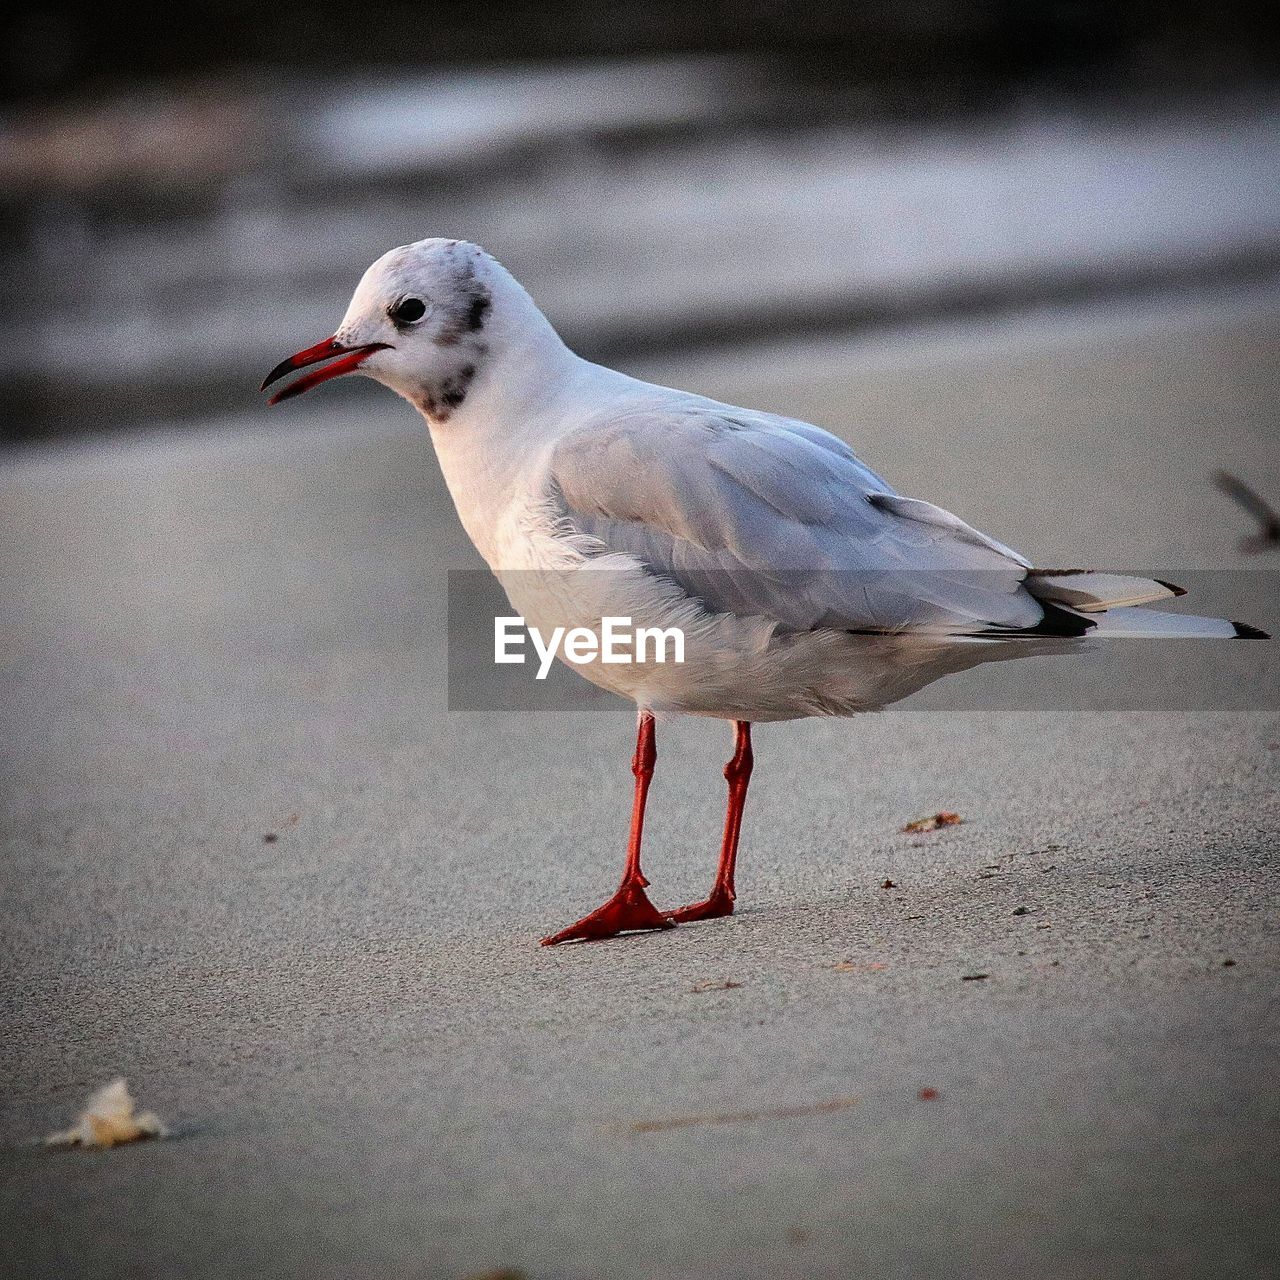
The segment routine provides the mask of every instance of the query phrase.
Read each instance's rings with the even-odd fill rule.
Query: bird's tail
[[[1136,606],[1187,594],[1183,589],[1162,580],[1110,573],[1081,570],[1031,570],[1025,581],[1026,589],[1041,602],[1093,623],[1088,633],[1109,638],[1232,638],[1269,639],[1269,634],[1246,623],[1149,609]]]
[[[1248,624],[1232,620],[1174,613],[1136,607],[1121,607],[1108,612],[1097,619],[1098,626],[1089,634],[1110,638],[1173,638],[1212,639],[1221,638],[1270,639],[1269,633]]]

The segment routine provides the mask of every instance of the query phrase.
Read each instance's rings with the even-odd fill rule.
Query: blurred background
[[[944,318],[963,322],[1041,305],[1256,287],[1280,268],[1280,67],[1262,6],[1245,3],[1004,2],[597,4],[576,0],[481,5],[220,2],[190,12],[146,0],[120,8],[55,0],[21,7],[8,23],[0,123],[1,428],[8,440],[193,420],[252,403],[257,377],[283,354],[330,333],[363,266],[391,245],[441,233],[481,241],[522,279],[581,353],[623,365],[783,336],[873,332]]]

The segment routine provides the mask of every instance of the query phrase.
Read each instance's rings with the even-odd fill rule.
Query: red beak
[[[267,376],[259,390],[263,390],[292,371],[328,360],[333,362],[300,378],[271,397],[268,403],[274,405],[284,400],[300,394],[321,383],[353,371],[375,351],[388,348],[390,344],[372,343],[357,347],[349,347],[338,342],[336,338],[330,338],[283,360]]]

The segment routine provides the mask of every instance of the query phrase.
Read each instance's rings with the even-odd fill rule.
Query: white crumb
[[[169,1132],[153,1112],[135,1112],[135,1102],[123,1077],[118,1077],[91,1095],[75,1125],[70,1129],[52,1134],[43,1140],[46,1146],[77,1146],[103,1148],[150,1138],[164,1138]]]

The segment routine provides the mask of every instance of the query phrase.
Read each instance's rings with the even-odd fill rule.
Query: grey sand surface
[[[2,1271],[23,1276],[461,1277],[506,1265],[536,1277],[1261,1275],[1274,1264],[1277,1179],[1276,876],[1280,718],[1274,713],[912,712],[762,729],[745,830],[738,916],[657,935],[548,951],[535,940],[599,902],[619,874],[630,789],[631,712],[621,703],[522,718],[445,711],[444,570],[474,564],[417,421],[372,387],[365,402],[299,410],[296,422],[26,452],[0,473],[0,732],[4,745]],[[1242,518],[1208,482],[1224,466],[1273,495],[1279,487],[1280,307],[1184,309],[1160,320],[1051,322],[879,347],[834,342],[646,372],[740,402],[787,410],[837,429],[905,491],[941,503],[1044,562],[1183,568],[1241,568]],[[719,724],[662,725],[645,864],[659,902],[677,904],[705,891],[713,869],[729,735]],[[175,1139],[99,1154],[45,1154],[25,1141],[68,1123],[91,1088],[118,1072],[177,1132]],[[962,813],[962,826],[914,838],[901,825],[942,808]]]

